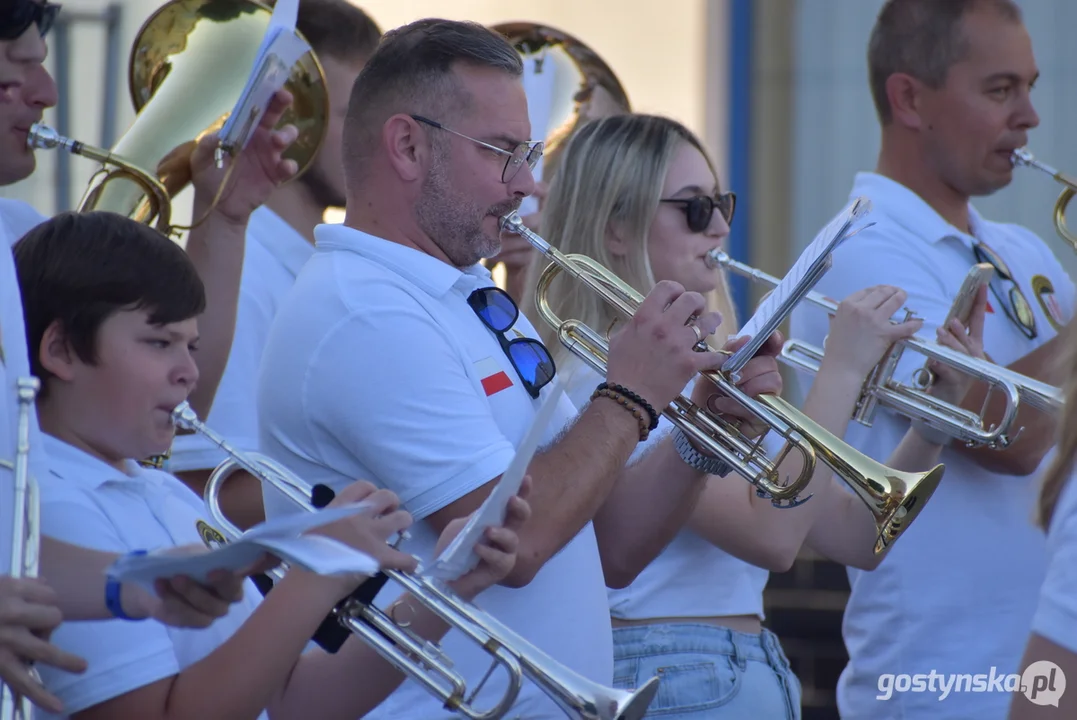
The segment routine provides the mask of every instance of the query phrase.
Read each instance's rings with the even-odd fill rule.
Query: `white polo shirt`
[[[888,702],[879,701],[879,675],[905,673],[978,674],[1015,672],[1022,655],[1045,568],[1044,536],[1030,522],[1038,487],[1036,476],[1018,477],[992,473],[949,448],[942,455],[946,475],[929,503],[875,572],[848,571],[852,590],[845,613],[843,632],[850,659],[838,685],[838,702],[843,718],[1002,717],[1010,704],[1007,692],[953,693],[940,703],[938,692],[896,692]],[[838,301],[867,286],[885,283],[903,288],[908,294],[907,306],[925,320],[920,336],[933,340],[970,267],[976,262],[972,248],[973,238],[948,224],[914,192],[876,173],[859,173],[850,196],[869,196],[875,208],[868,219],[876,223],[836,249],[833,267],[816,288]],[[1009,365],[1052,338],[1074,312],[1075,288],[1050,249],[1033,233],[1018,226],[986,221],[970,207],[973,235],[1005,260],[1036,314],[1038,337],[1030,341],[1006,316],[992,292],[984,332],[985,351],[1001,366]],[[885,462],[908,428],[908,422],[882,411],[869,429],[852,422],[845,438],[865,454]],[[791,336],[821,347],[829,326],[824,312],[803,302],[792,316]],[[894,378],[907,383],[925,358],[907,351]],[[1053,300],[1034,291],[1053,286]]]
[[[18,220],[34,211],[23,203],[5,199],[0,206],[0,384],[0,461],[13,462],[15,457],[18,410],[16,390],[18,378],[30,377],[30,369],[22,302],[12,253],[9,248],[20,237],[9,227],[6,211],[24,206],[29,212],[21,211]],[[14,515],[12,472],[0,466],[0,572],[7,575],[10,571],[11,546]],[[30,445],[31,473],[37,478],[46,472],[45,452],[35,410],[30,408]]]
[[[6,226],[6,239],[9,245],[13,245],[32,228],[45,221],[47,218],[26,202],[9,198],[0,198],[0,219]]]
[[[248,227],[234,338],[225,372],[218,388],[207,424],[239,450],[255,452],[258,448],[258,414],[256,408],[257,373],[271,326],[284,297],[291,288],[299,271],[315,250],[308,240],[265,205],[252,212]],[[199,434],[176,435],[168,468],[172,472],[214,468],[226,458],[225,453]]]
[[[755,615],[764,620],[763,593],[769,578],[769,571],[741,560],[715,545],[692,530],[685,528],[680,531],[660,554],[626,588],[607,590],[611,616],[620,619],[715,617],[739,615]],[[602,377],[575,357],[558,369],[569,396],[577,407],[584,408]],[[630,464],[652,450],[674,427],[664,416],[659,418],[659,426],[633,453]],[[711,478],[709,482],[747,482],[734,472],[726,478]],[[687,397],[691,392],[691,383],[683,392]]]
[[[1071,476],[1056,505],[1047,535],[1048,566],[1046,579],[1040,591],[1039,600],[1033,620],[1032,627],[1033,632],[1077,654],[1077,484]]]
[[[185,485],[167,473],[140,467],[136,462],[127,463],[127,476],[83,451],[50,436],[44,436],[51,470],[41,480],[43,533],[61,540],[98,550],[124,553],[138,549],[153,549],[202,542],[196,523],[205,519],[203,503]],[[242,601],[232,605],[228,615],[215,621],[209,628],[199,630],[168,627],[157,622],[116,620],[64,623],[51,635],[54,645],[87,659],[88,669],[84,674],[71,674],[41,665],[39,671],[48,688],[62,700],[67,713],[75,713],[178,673],[206,657],[231,636],[256,608],[262,596],[251,582],[247,580]],[[38,709],[38,718],[57,718]],[[263,711],[260,720],[269,718]]]
[[[494,285],[481,265],[461,271],[419,251],[344,227],[321,225],[316,230],[316,250],[277,315],[263,359],[258,396],[262,451],[286,465],[309,483],[324,483],[339,489],[360,478],[395,491],[416,520],[406,550],[429,560],[437,538],[424,518],[505,472],[540,403],[528,395],[492,332],[480,321],[465,300],[474,289]],[[521,590],[497,586],[481,594],[476,603],[573,671],[608,686],[612,684],[612,642],[607,600],[595,534],[590,523]],[[425,690],[409,680],[370,716],[377,718],[453,718]],[[454,630],[442,641],[448,655],[474,688],[489,666],[488,656]],[[509,717],[562,719],[564,715],[532,682],[526,682]],[[577,412],[564,397],[543,442],[549,442]],[[489,681],[475,704],[487,708],[505,689],[501,672]],[[265,495],[267,517],[298,510],[270,490]],[[522,314],[508,335],[538,336]],[[380,594],[378,604],[387,605],[399,592],[395,587]]]

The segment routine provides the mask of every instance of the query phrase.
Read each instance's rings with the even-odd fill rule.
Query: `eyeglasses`
[[[556,371],[554,362],[547,348],[539,340],[523,337],[507,340],[504,335],[515,323],[519,316],[518,306],[506,292],[497,287],[479,288],[471,293],[466,301],[482,321],[496,336],[503,350],[532,398],[538,398],[542,388],[554,379]]]
[[[1008,286],[1007,298],[1000,294],[994,282],[989,283],[991,290],[999,302],[1007,316],[1029,339],[1035,339],[1037,335],[1035,316],[1027,299],[1017,283],[1013,278],[1004,260],[990,248],[982,243],[976,243],[973,248],[975,256],[978,262],[987,262],[994,267],[998,279]]]
[[[736,196],[734,192],[726,192],[715,197],[705,196],[698,196],[685,199],[673,198],[660,200],[660,202],[681,204],[686,216],[689,230],[694,233],[700,233],[706,230],[710,225],[715,209],[719,209],[728,226],[732,224],[736,203]]]
[[[5,3],[6,7],[0,11],[0,40],[17,40],[32,25],[36,24],[42,37],[51,29],[60,10],[62,5],[45,2],[41,3],[31,0],[14,0],[10,4]]]
[[[487,143],[451,129],[437,122],[418,115],[410,115],[416,121],[461,137],[501,155],[506,156],[506,160],[501,179],[503,183],[508,183],[516,176],[525,163],[533,171],[544,151],[544,143],[539,141],[521,143],[511,151]]]

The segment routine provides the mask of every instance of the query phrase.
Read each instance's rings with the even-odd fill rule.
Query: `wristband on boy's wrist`
[[[123,620],[136,621],[144,619],[129,616],[124,611],[122,604],[122,591],[123,583],[111,575],[107,577],[105,589],[105,601],[106,607],[112,617]],[[127,554],[130,556],[136,556],[148,554],[146,550],[136,550]]]

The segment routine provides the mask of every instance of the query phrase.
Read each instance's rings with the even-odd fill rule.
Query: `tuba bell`
[[[133,43],[129,63],[129,89],[137,118],[111,149],[98,148],[62,136],[40,122],[31,128],[27,142],[30,148],[61,149],[101,163],[77,207],[77,211],[108,210],[152,226],[175,239],[182,239],[184,229],[175,221],[173,209],[175,197],[191,183],[190,157],[199,138],[221,129],[245,87],[273,13],[268,6],[252,0],[169,0],[144,23]],[[307,52],[294,64],[285,87],[294,97],[280,124],[294,124],[300,132],[284,156],[296,161],[300,174],[310,166],[323,140],[328,120],[329,104],[324,72],[313,52]]]

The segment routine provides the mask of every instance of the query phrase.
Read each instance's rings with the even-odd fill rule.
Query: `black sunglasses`
[[[710,225],[715,209],[719,209],[728,226],[732,224],[736,203],[736,196],[734,192],[726,192],[715,197],[705,196],[699,196],[683,199],[677,198],[663,199],[659,202],[681,204],[686,216],[689,230],[694,233],[700,233],[706,230]]]
[[[532,398],[538,398],[542,388],[554,379],[556,371],[554,361],[544,344],[538,340],[524,337],[507,340],[504,335],[515,323],[519,316],[518,306],[506,292],[497,287],[478,288],[466,299],[469,305],[483,322],[496,336],[503,350]]]
[[[51,29],[60,10],[62,5],[45,2],[41,3],[32,0],[13,0],[7,7],[0,11],[0,40],[15,40],[22,36],[30,26],[36,24],[42,37]]]
[[[978,243],[974,245],[974,253],[978,262],[986,262],[992,265],[996,272],[996,277],[1008,286],[1008,292],[1006,298],[1000,293],[993,279],[989,286],[1007,316],[1022,332],[1028,339],[1035,339],[1038,335],[1034,313],[1024,294],[1017,283],[1013,278],[1005,261],[990,248],[982,243]]]

